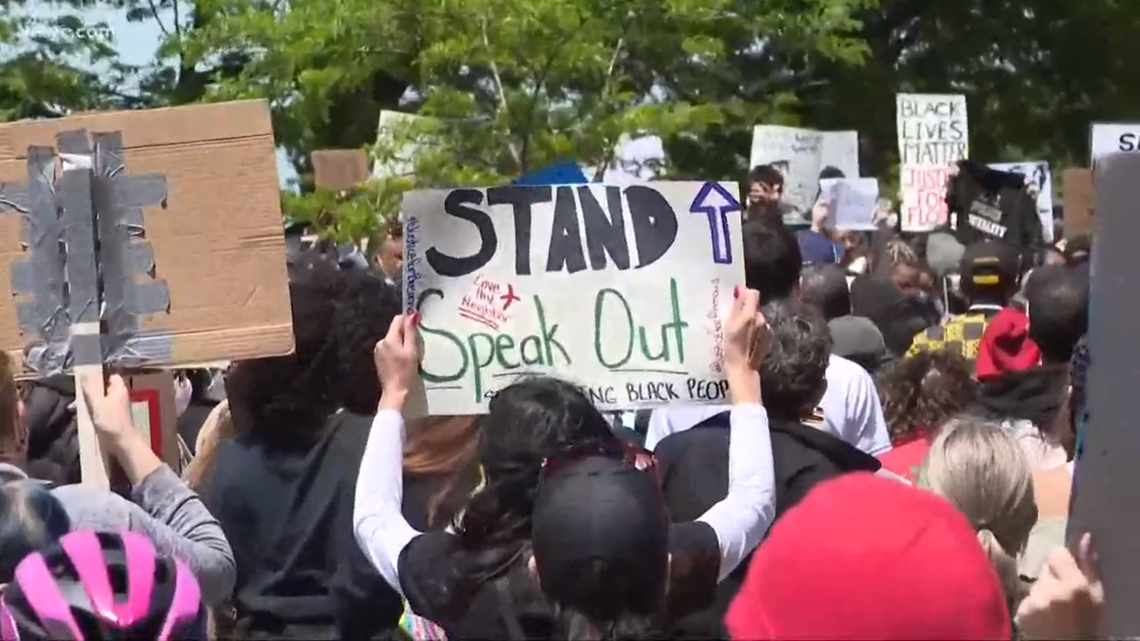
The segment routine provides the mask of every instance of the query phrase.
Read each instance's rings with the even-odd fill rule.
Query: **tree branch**
[[[601,92],[603,104],[607,100],[612,80],[619,56],[625,44],[625,40],[631,21],[627,20],[622,33],[616,44],[605,75]],[[594,182],[601,182],[604,178],[605,171],[614,160],[616,153],[616,144],[612,144],[608,141],[604,141],[607,149],[602,162],[595,170]]]
[[[504,114],[508,114],[508,103],[499,69],[490,48],[486,17],[482,18],[482,38],[484,46],[488,53],[489,65],[499,102],[499,110]],[[518,167],[523,168],[523,158],[514,140],[508,119],[508,148]]]
[[[182,41],[183,29],[180,20],[178,0],[172,0],[173,16],[173,22],[181,60],[181,54],[183,50],[182,45]]]
[[[163,34],[169,37],[170,33],[159,15],[158,8],[154,0],[147,0],[151,13]]]

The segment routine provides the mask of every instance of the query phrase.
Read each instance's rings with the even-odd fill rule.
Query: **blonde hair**
[[[1038,515],[1033,489],[1032,471],[1017,442],[1003,430],[999,424],[972,417],[952,419],[943,426],[932,444],[918,473],[917,484],[945,498],[967,517],[977,532],[978,540],[993,563],[1002,582],[1012,612],[1025,594],[1025,588],[1020,579],[1016,558],[1024,549]]]
[[[918,256],[914,249],[904,240],[896,237],[889,240],[886,244],[884,252],[888,263],[892,266],[899,263],[908,264],[914,264],[918,263]]]

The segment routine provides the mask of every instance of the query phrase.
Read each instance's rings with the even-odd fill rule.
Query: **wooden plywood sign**
[[[1062,177],[1063,195],[1063,210],[1064,232],[1066,237],[1071,237],[1092,231],[1095,200],[1092,170],[1080,168],[1068,168],[1063,171]]]
[[[361,149],[331,149],[314,151],[311,155],[311,159],[314,171],[314,183],[316,187],[337,191],[348,190],[365,181],[369,176],[367,154]]]

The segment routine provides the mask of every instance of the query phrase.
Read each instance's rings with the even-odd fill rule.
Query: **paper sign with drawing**
[[[803,224],[808,222],[807,215],[819,192],[820,171],[828,167],[840,171],[845,177],[857,177],[859,173],[858,162],[857,133],[853,131],[825,132],[800,128],[770,125],[759,125],[754,128],[750,162],[751,166],[771,164],[785,175],[783,201],[798,211],[785,215],[785,222],[789,224]]]
[[[875,214],[878,208],[879,188],[877,178],[847,178],[845,179],[827,179],[820,181],[822,199],[828,203],[833,226],[840,230],[875,230]]]
[[[902,227],[904,231],[928,231],[946,223],[948,212],[944,196],[952,165],[968,157],[968,130],[965,95],[911,94],[896,94],[896,122],[900,161],[900,192]]]
[[[743,282],[740,208],[734,184],[660,181],[651,185],[512,186],[411,192],[406,197],[404,305],[423,314],[420,329],[424,345],[422,368],[428,413],[482,414],[497,391],[528,374],[550,374],[579,384],[602,410],[648,407],[669,403],[724,403],[727,388],[721,373],[724,323],[733,300],[733,288]]]

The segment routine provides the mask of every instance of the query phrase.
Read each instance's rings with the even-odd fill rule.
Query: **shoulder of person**
[[[51,493],[62,505],[70,518],[72,530],[84,529],[105,532],[115,532],[125,529],[136,530],[133,517],[136,512],[145,515],[141,508],[115,493],[89,485],[79,484],[58,485],[51,489]]]
[[[401,551],[396,565],[402,590],[413,611],[419,615],[434,621],[440,621],[447,618],[440,613],[455,587],[455,583],[457,555],[461,554],[459,538],[445,531],[432,531],[413,538]]]
[[[667,464],[676,460],[684,455],[723,441],[727,443],[728,433],[727,429],[730,425],[730,413],[726,411],[707,418],[695,425],[690,429],[670,434],[661,440],[654,449],[654,453],[659,463]]]
[[[877,401],[877,389],[874,378],[867,370],[852,360],[836,355],[831,355],[825,375],[830,389],[843,389],[845,397],[849,400],[856,400],[852,397],[874,397]]]
[[[830,383],[834,376],[836,382],[840,380],[858,382],[865,380],[873,380],[863,367],[849,359],[832,353],[829,357],[826,373]]]

